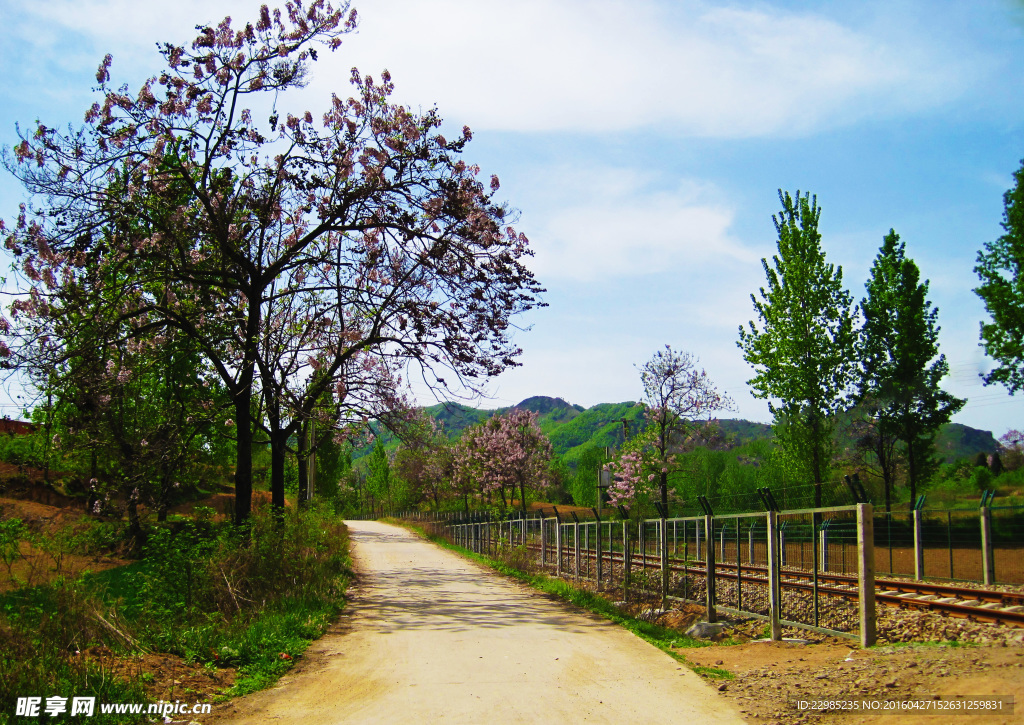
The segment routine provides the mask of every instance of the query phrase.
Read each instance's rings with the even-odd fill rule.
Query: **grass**
[[[248,532],[241,532],[228,523],[215,523],[201,513],[195,519],[151,530],[144,558],[127,566],[41,586],[25,587],[0,597],[0,723],[7,722],[17,696],[95,696],[98,702],[146,702],[143,672],[130,682],[111,676],[101,662],[75,654],[96,646],[108,649],[113,657],[128,658],[142,652],[164,652],[209,667],[236,666],[238,675],[228,695],[240,695],[271,686],[326,629],[344,605],[344,592],[351,577],[347,533],[342,523],[324,510],[289,512],[280,524],[266,514],[255,514]],[[102,722],[98,715],[87,722]]]
[[[948,648],[967,648],[980,646],[974,642],[965,642],[958,640],[930,640],[928,641],[898,642],[884,643],[872,645],[872,649],[880,649],[889,647],[896,648],[910,648],[925,647]]]
[[[659,625],[633,618],[607,599],[587,590],[575,587],[566,581],[543,574],[530,573],[501,561],[479,554],[455,544],[442,537],[429,533],[419,526],[403,521],[388,519],[390,523],[403,526],[444,548],[524,583],[539,591],[546,593],[610,620],[663,651],[677,661],[688,666],[696,673],[710,679],[734,679],[733,673],[720,668],[699,666],[691,663],[676,649],[699,648],[712,646],[711,642],[696,639]]]

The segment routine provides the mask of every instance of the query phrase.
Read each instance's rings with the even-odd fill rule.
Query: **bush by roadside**
[[[147,652],[170,653],[211,668],[230,667],[238,669],[231,694],[242,694],[268,686],[286,671],[312,640],[320,636],[343,606],[345,590],[350,578],[347,531],[331,512],[317,509],[305,512],[287,511],[281,523],[265,512],[256,512],[247,531],[213,520],[211,511],[199,510],[195,517],[153,527],[141,560],[128,566],[74,579],[59,578],[51,584],[21,588],[0,598],[0,723],[12,718],[17,696],[93,696],[104,702],[145,702],[143,672],[135,680],[112,676],[109,661],[88,655],[99,650],[123,659]],[[103,721],[98,717],[87,718],[90,723]]]

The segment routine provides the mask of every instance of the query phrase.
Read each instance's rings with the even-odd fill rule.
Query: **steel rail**
[[[1024,611],[992,608],[992,604],[1015,607],[1024,605],[1024,595],[1014,592],[1001,592],[925,582],[876,579],[876,601],[892,607],[909,608],[942,613],[975,621],[1024,627]],[[857,578],[849,575],[819,573],[819,593],[855,600],[858,596]],[[781,585],[784,589],[813,591],[813,584],[800,580],[812,578],[811,572],[783,568]],[[754,585],[767,585],[767,567],[758,565],[742,565],[741,570],[742,581]],[[681,564],[670,558],[669,571],[699,574],[706,573],[701,562]],[[660,561],[652,555],[644,562],[638,551],[632,558],[632,566],[642,569],[660,570]],[[738,578],[735,564],[716,564],[716,576],[734,580]],[[618,552],[602,552],[602,559],[622,564],[623,556]],[[595,558],[594,552],[589,550],[580,554],[590,560]],[[540,545],[529,543],[525,548],[539,550]],[[988,603],[989,607],[966,603],[975,601]],[[963,601],[947,601],[954,597]],[[919,597],[941,597],[924,599]]]

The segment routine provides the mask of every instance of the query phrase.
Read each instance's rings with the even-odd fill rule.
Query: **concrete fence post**
[[[704,523],[706,546],[706,618],[709,623],[717,622],[715,588],[715,551],[713,533],[713,516],[706,514]]]
[[[642,574],[646,572],[647,557],[646,556],[646,538],[645,534],[646,528],[645,521],[641,520],[638,525],[638,544],[641,555],[641,561],[642,563],[641,568]]]
[[[781,621],[780,557],[779,545],[781,533],[778,528],[778,516],[776,511],[768,511],[767,516],[767,554],[769,589],[769,613],[771,640],[780,642],[782,638]]]
[[[602,550],[601,527],[601,523],[598,519],[595,523],[595,557],[596,561],[595,578],[597,591],[602,591]]]
[[[661,594],[662,603],[660,608],[665,612],[668,608],[669,572],[668,559],[668,533],[667,522],[665,518],[661,518],[659,527],[660,535],[660,540]]]
[[[574,521],[574,559],[575,579],[578,580],[580,576],[580,550],[579,527],[579,523]]]
[[[630,583],[631,567],[631,557],[632,555],[630,537],[630,528],[628,520],[624,520],[622,524],[623,556],[623,579],[624,599],[628,599],[628,588]]]
[[[820,543],[820,570],[826,573],[829,569],[829,531],[827,527],[822,527],[819,533]]]
[[[980,508],[980,516],[983,574],[983,583],[986,585],[992,585],[995,581],[993,543],[991,525],[991,507],[985,506]]]
[[[924,547],[922,527],[922,511],[919,509],[913,509],[912,514],[914,553],[914,563],[915,579],[919,581],[924,578]]]
[[[695,527],[695,557],[697,561],[701,561],[701,528],[698,524]]]
[[[754,535],[755,525],[752,523],[748,529],[748,563],[753,564],[754,562]]]
[[[787,564],[787,558],[786,535],[785,531],[780,528],[778,536],[779,540],[779,554],[780,566],[785,567]]]
[[[556,540],[555,544],[556,552],[556,576],[561,577],[562,575],[562,524],[556,519],[555,527]]]
[[[546,519],[540,518],[540,544],[541,548],[540,555],[540,561],[542,569],[546,568],[547,558],[547,532]]]
[[[869,504],[859,503],[857,507],[858,582],[859,590],[860,625],[860,644],[865,648],[873,645],[876,641],[875,565],[874,558],[873,507]]]
[[[582,556],[581,561],[585,571],[580,575],[584,578],[588,578],[593,575],[592,564],[590,556],[592,540],[590,534],[590,526],[586,523],[582,523]]]

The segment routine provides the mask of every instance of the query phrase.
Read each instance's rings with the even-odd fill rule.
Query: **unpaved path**
[[[596,723],[743,723],[739,715],[692,671],[616,625],[586,613],[580,613],[428,543],[400,528],[374,522],[350,522],[353,556],[360,575],[341,632],[327,635],[309,650],[304,663],[272,689],[233,702],[223,714],[230,723],[302,722],[307,723],[477,723],[495,719],[503,723],[587,722]]]

